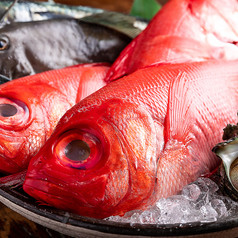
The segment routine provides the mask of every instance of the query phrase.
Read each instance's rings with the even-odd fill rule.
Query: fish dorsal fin
[[[9,12],[14,6],[18,1],[19,0],[14,0],[7,10],[0,16],[0,22],[1,24],[4,20],[4,19]]]
[[[118,79],[125,75],[127,70],[127,66],[130,64],[131,58],[132,57],[130,57],[133,52],[135,47],[136,47],[136,41],[133,41],[129,48],[128,47],[124,48],[124,54],[119,56],[117,60],[121,61],[120,62],[120,63],[113,67],[112,65],[111,69],[108,72],[105,78],[105,80],[108,84],[109,83]]]
[[[168,103],[167,112],[165,120],[165,142],[171,140],[181,141],[185,143],[189,141],[191,137],[192,127],[192,122],[194,121],[195,115],[196,110],[194,110],[193,97],[192,90],[190,90],[191,79],[188,77],[186,72],[180,72],[175,79],[171,83],[169,91]]]
[[[11,81],[11,79],[1,74],[0,75],[0,85],[7,82]]]
[[[81,21],[98,24],[117,31],[131,38],[132,39],[134,38],[141,33],[141,31],[145,29],[147,26],[149,21],[146,20],[141,18],[136,18],[136,17],[120,13],[111,11],[104,11],[101,13],[93,14],[80,19],[80,21]]]

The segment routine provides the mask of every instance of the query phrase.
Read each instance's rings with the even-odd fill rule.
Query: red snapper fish
[[[85,216],[103,218],[113,215],[122,215],[128,211],[136,209],[145,209],[152,205],[160,198],[167,197],[177,193],[187,184],[197,179],[201,174],[205,174],[217,167],[220,161],[211,151],[215,144],[221,140],[223,128],[229,123],[237,122],[238,92],[238,62],[209,61],[203,62],[163,65],[146,67],[111,83],[84,99],[73,107],[62,117],[48,141],[32,159],[29,165],[23,188],[29,195],[46,204]]]
[[[156,63],[179,63],[193,61],[204,61],[209,59],[230,60],[238,59],[238,49],[237,45],[238,39],[238,29],[234,26],[238,26],[238,0],[170,0],[155,16],[144,31],[131,42],[121,53],[108,72],[106,81],[112,81],[123,76],[131,73],[140,68]]]
[[[33,157],[51,134],[58,121],[66,111],[82,99],[98,89],[105,85],[104,79],[109,66],[105,64],[93,63],[95,64],[85,64],[62,69],[49,71],[21,78],[1,85],[0,90],[0,172],[7,174],[15,173],[26,169],[31,157]]]

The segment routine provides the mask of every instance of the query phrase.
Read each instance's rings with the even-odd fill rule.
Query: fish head
[[[0,165],[0,172],[7,174],[15,173],[26,169],[30,159],[36,152],[39,147],[43,145],[46,140],[50,135],[60,116],[69,108],[74,104],[68,102],[66,96],[61,98],[55,91],[53,87],[45,83],[34,82],[34,79],[39,76],[33,75],[9,82],[1,85],[0,90]],[[53,99],[55,104],[51,103]]]
[[[56,19],[28,22],[15,22],[3,26],[0,30],[0,74],[13,79],[46,71],[52,69],[58,69],[69,66],[79,64],[93,62],[105,62],[112,63],[118,56],[121,50],[131,41],[130,37],[116,32],[108,28],[99,25],[83,22],[70,18]]]
[[[33,37],[24,37],[29,34],[29,29],[28,31],[26,26],[22,23],[14,23],[9,25],[6,25],[0,29],[0,74],[1,74],[11,79],[13,79],[21,77],[35,73],[32,64],[34,61],[31,63],[32,59],[32,54],[29,54],[28,49],[31,43],[30,39]]]
[[[7,24],[0,28],[0,74],[4,75],[11,79],[14,79],[46,71],[52,69],[57,69],[72,65],[79,63],[76,59],[76,53],[71,52],[77,52],[74,47],[74,43],[73,42],[69,48],[64,46],[66,41],[65,36],[67,36],[68,32],[66,33],[69,27],[65,25],[62,21],[53,20],[49,21],[23,22],[14,22],[10,24]],[[62,31],[62,27],[68,28]]]
[[[31,160],[23,187],[27,193],[42,202],[60,209],[86,216],[98,218],[104,218],[113,215],[121,215],[128,211],[139,208],[141,208],[151,205],[148,201],[154,191],[156,172],[156,135],[153,121],[151,117],[145,109],[130,102],[124,102],[118,99],[111,99],[107,100],[103,103],[95,104],[89,103],[89,107],[85,107],[84,103],[87,99],[82,101],[67,112],[61,119],[52,135],[36,155]]]

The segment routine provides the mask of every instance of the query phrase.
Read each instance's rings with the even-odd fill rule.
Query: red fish
[[[193,61],[203,61],[209,59],[216,59],[233,60],[238,59],[238,49],[237,45],[238,39],[238,29],[234,26],[238,26],[238,20],[237,16],[238,8],[238,2],[234,0],[171,0],[163,7],[151,21],[145,30],[126,47],[121,53],[108,72],[106,81],[113,81],[113,80],[129,74],[140,68],[156,63],[177,63]]]
[[[54,70],[18,79],[4,84],[0,86],[0,171],[7,174],[11,173],[15,173],[27,168],[30,159],[39,149],[50,135],[61,116],[70,108],[83,98],[105,85],[104,79],[109,66],[105,64],[86,64],[57,70]]]
[[[212,171],[220,162],[211,150],[215,144],[221,140],[223,128],[229,123],[236,122],[237,118],[238,98],[238,62],[209,61],[204,62],[164,65],[146,67],[109,84],[78,103],[62,117],[48,141],[32,159],[29,165],[23,188],[27,193],[46,204],[81,215],[99,218],[103,218],[113,215],[122,215],[129,210],[144,209],[154,204],[157,199],[178,193],[185,185],[197,179],[200,175]]]

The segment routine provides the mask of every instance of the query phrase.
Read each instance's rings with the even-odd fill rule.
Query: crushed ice
[[[117,216],[111,216],[105,220],[120,222],[127,222],[132,225],[136,223],[147,224],[171,224],[180,223],[203,222],[203,223],[212,222],[234,215],[238,210],[238,203],[233,201],[228,197],[220,195],[218,193],[219,188],[217,184],[210,179],[201,177],[198,180],[184,187],[180,195],[175,195],[168,198],[167,199],[163,198],[157,201],[156,205],[150,209],[145,211],[137,210],[131,211],[126,213],[123,217]]]

